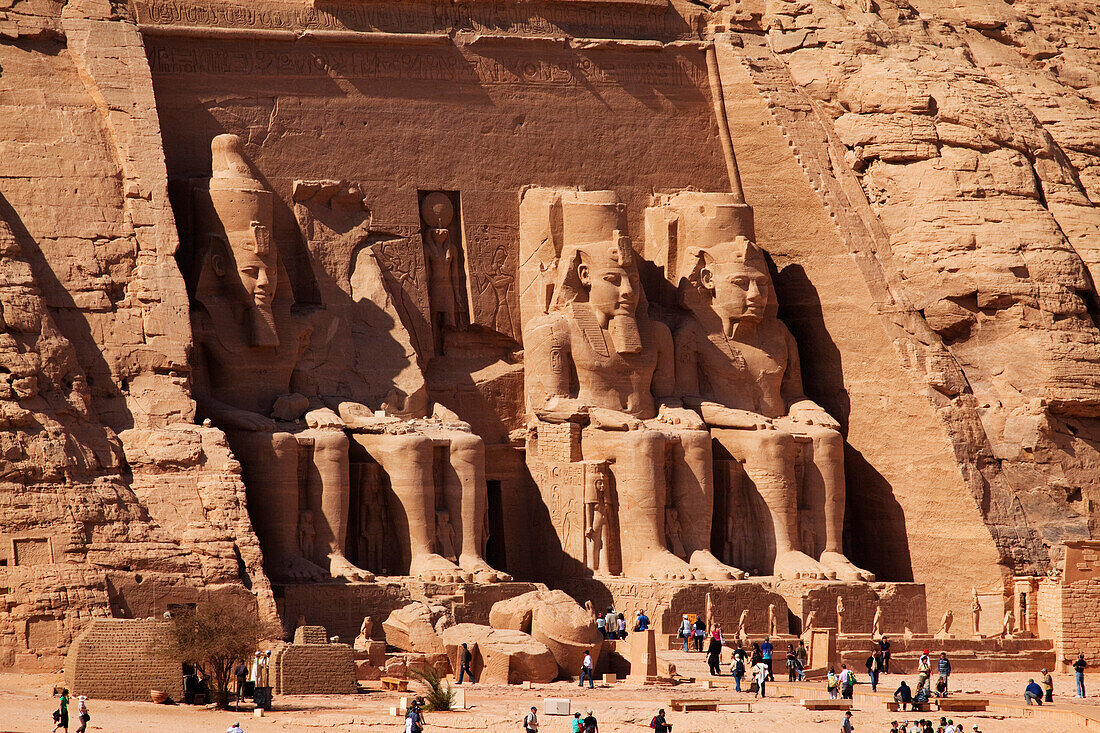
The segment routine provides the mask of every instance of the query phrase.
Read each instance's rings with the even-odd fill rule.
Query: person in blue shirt
[[[637,617],[636,631],[644,631],[648,630],[650,621],[643,610],[639,610]]]
[[[947,657],[945,652],[941,652],[938,662],[938,669],[939,677],[942,682],[942,686],[943,690],[942,695],[947,697],[948,683],[951,672],[951,665]]]
[[[768,681],[772,681],[774,678],[772,674],[772,658],[774,648],[767,636],[764,641],[760,646],[763,663],[768,667]]]
[[[1043,703],[1043,691],[1041,687],[1035,683],[1034,679],[1029,679],[1028,684],[1025,689],[1024,697],[1028,705],[1036,704],[1041,706]]]

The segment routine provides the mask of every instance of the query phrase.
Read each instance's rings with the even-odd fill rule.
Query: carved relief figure
[[[303,556],[298,534],[300,481],[299,466],[300,446],[311,446],[313,494],[319,500],[313,522],[318,554],[327,556],[327,574],[352,579],[367,579],[371,576],[343,557],[348,509],[348,444],[340,417],[326,404],[306,370],[296,368],[310,343],[311,328],[291,311],[291,296],[272,236],[274,194],[254,177],[235,135],[221,135],[212,139],[212,175],[207,189],[195,192],[199,236],[200,262],[191,313],[194,338],[193,389],[200,415],[226,431],[232,449],[241,461],[248,493],[249,508],[271,575],[282,580],[314,579],[326,572]]]
[[[557,284],[550,313],[530,320],[524,332],[529,383],[539,387],[528,391],[531,411],[541,420],[553,423],[574,422],[585,425],[581,435],[581,452],[586,460],[609,461],[619,505],[618,528],[623,574],[636,577],[726,579],[743,574],[719,562],[709,551],[713,492],[710,440],[697,414],[683,408],[675,394],[675,376],[671,334],[666,326],[647,317],[635,256],[630,240],[615,228],[619,207],[563,202],[563,249],[559,260]],[[665,530],[665,507],[671,505],[679,509],[686,557],[681,558],[668,551]],[[667,453],[672,453],[674,481],[668,486],[665,471]]]
[[[313,515],[310,510],[304,510],[299,513],[299,543],[302,555],[308,559],[312,560],[315,555],[315,533]]]
[[[976,588],[972,588],[972,595],[971,608],[973,628],[973,636],[976,638],[980,637],[980,616],[982,609],[978,597]]]
[[[610,527],[609,523],[610,503],[608,494],[606,464],[590,465],[585,474],[586,542],[586,556],[588,560],[588,567],[596,574],[610,574],[611,570],[609,561],[610,547]]]
[[[509,301],[509,295],[515,279],[513,275],[506,271],[508,251],[505,245],[499,245],[494,252],[490,265],[488,273],[481,276],[480,290],[491,303],[492,321],[494,329],[505,334],[511,334],[515,333]]]
[[[459,269],[459,253],[451,235],[451,226],[454,220],[455,212],[451,198],[443,192],[436,191],[425,196],[420,207],[422,220],[426,228],[425,247],[428,277],[431,324],[437,347],[436,353],[442,353],[444,327],[454,328],[459,325],[458,315],[461,305],[460,293],[461,273]]]
[[[455,551],[455,545],[454,532],[450,520],[449,512],[444,509],[435,511],[436,525],[436,535],[438,554],[454,563],[457,559],[457,555]]]
[[[873,575],[853,565],[843,554],[842,537],[845,504],[844,441],[833,418],[803,393],[797,344],[785,325],[777,319],[775,293],[763,252],[742,234],[746,229],[744,205],[715,194],[693,194],[707,200],[707,206],[685,207],[684,217],[698,217],[681,225],[680,252],[668,265],[683,302],[693,315],[676,330],[677,388],[685,404],[698,410],[714,436],[744,467],[745,473],[767,506],[772,524],[775,554],[773,573],[782,577],[837,578],[848,580],[873,580]],[[824,543],[820,554],[803,544],[799,529],[798,442],[807,454],[803,479],[805,499],[823,524]]]

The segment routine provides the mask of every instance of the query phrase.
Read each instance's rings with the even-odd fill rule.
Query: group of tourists
[[[596,615],[595,624],[602,637],[607,640],[624,640],[627,636],[627,622],[624,614],[616,612],[613,607],[609,606],[606,612]],[[635,614],[634,622],[631,628],[635,631],[645,631],[649,629],[650,620],[643,610],[639,609]]]
[[[889,733],[965,733],[963,723],[956,724],[951,720],[941,716],[937,725],[930,720],[924,719],[910,721],[906,720],[900,723],[892,721]],[[972,733],[981,733],[977,725],[972,725]]]
[[[54,728],[53,733],[60,731],[69,732],[69,706],[70,702],[69,691],[66,687],[60,691],[58,708],[53,713]],[[77,698],[77,718],[79,725],[76,729],[76,733],[84,733],[91,718],[88,708],[86,696],[80,694]]]

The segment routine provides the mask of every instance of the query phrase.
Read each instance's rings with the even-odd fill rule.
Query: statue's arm
[[[788,414],[791,419],[808,424],[815,424],[836,430],[840,427],[838,422],[823,409],[805,395],[803,388],[798,347],[793,336],[786,327],[781,324],[788,359],[781,386],[781,394],[788,408]]]
[[[675,357],[675,370],[676,390],[684,404],[697,410],[701,402],[698,366],[699,362],[699,356],[695,329],[686,324],[676,332],[673,345]]]
[[[532,411],[541,419],[551,422],[582,421],[587,419],[588,407],[570,394],[570,368],[572,360],[568,326],[563,317],[555,315],[532,319],[524,336],[525,354],[525,368],[531,371],[534,378],[540,386],[539,401],[531,405]]]
[[[214,397],[211,382],[209,378],[209,359],[202,341],[197,338],[192,354],[192,393],[196,401],[198,418],[209,418],[217,427],[262,432],[274,431],[275,423],[271,418],[262,414],[234,407]],[[196,329],[198,336],[202,329]]]
[[[705,425],[697,413],[684,405],[679,388],[677,358],[673,336],[665,323],[655,322],[655,342],[657,349],[657,364],[654,374],[652,389],[658,408],[658,416],[662,421],[690,429],[705,430]]]
[[[342,429],[347,426],[337,413],[339,398],[322,394],[313,375],[313,371],[308,356],[312,331],[307,329],[300,335],[296,366],[289,381],[292,394],[278,397],[273,412],[285,409],[287,415],[298,412],[299,416],[304,417],[308,426],[317,429]]]

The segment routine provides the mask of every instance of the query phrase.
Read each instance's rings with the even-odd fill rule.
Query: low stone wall
[[[271,679],[275,694],[349,694],[357,691],[357,672],[353,650],[349,644],[289,644],[281,646],[273,655]]]
[[[70,646],[65,664],[65,684],[74,695],[81,694],[94,699],[133,700],[149,700],[150,689],[163,690],[174,700],[181,700],[183,695],[182,664],[166,656],[162,651],[170,626],[168,622],[158,620],[116,619],[103,618],[95,620]]]

